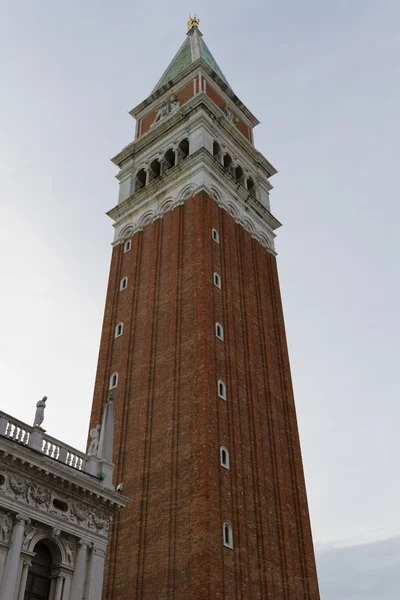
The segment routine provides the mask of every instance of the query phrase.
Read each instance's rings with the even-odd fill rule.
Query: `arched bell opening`
[[[135,180],[135,192],[145,187],[146,183],[146,173],[145,169],[140,169],[136,175]]]
[[[164,172],[175,166],[175,164],[176,156],[174,151],[172,148],[168,150],[167,151],[164,156]]]
[[[216,160],[220,161],[221,155],[221,149],[219,144],[217,143],[219,142],[214,141],[213,144],[213,155]]]
[[[159,160],[158,159],[154,159],[151,163],[149,169],[149,181],[152,181],[156,179],[160,176],[161,172],[161,164]]]
[[[186,138],[180,142],[178,147],[179,151],[179,160],[181,161],[188,157],[189,155],[189,140]]]
[[[232,166],[232,160],[231,156],[227,153],[226,153],[223,158],[223,167],[230,172],[231,172]]]
[[[255,185],[253,180],[250,176],[247,180],[247,190],[249,191],[250,195],[255,196]]]
[[[243,170],[241,166],[239,165],[235,167],[234,174],[236,179],[239,183],[243,183]]]

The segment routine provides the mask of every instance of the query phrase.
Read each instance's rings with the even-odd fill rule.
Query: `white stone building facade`
[[[103,422],[99,443],[95,440],[93,451],[87,455],[47,435],[40,426],[32,427],[0,411],[0,600],[101,600],[103,575],[109,524],[116,512],[127,504],[128,499],[116,492],[112,482],[113,465],[107,458],[112,454],[113,414],[106,410],[109,418],[109,423]]]

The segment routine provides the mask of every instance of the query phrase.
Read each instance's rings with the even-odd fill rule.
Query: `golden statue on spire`
[[[192,17],[193,16],[189,15],[189,19],[187,25],[188,31],[193,27],[198,27],[200,23],[200,19],[195,15],[192,19]]]

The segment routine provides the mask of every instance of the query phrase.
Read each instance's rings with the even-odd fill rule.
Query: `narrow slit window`
[[[117,387],[118,383],[118,373],[113,373],[110,378],[110,382],[109,389],[113,389]]]
[[[222,380],[218,380],[218,396],[223,399],[226,400],[226,388],[225,384]]]
[[[131,240],[129,240],[124,243],[124,252],[127,252],[131,250]]]
[[[231,526],[227,523],[224,523],[223,528],[223,540],[224,546],[225,546],[232,549],[233,547],[233,539],[232,530]]]
[[[213,276],[214,284],[214,285],[220,289],[221,289],[221,278],[219,274],[215,272]]]
[[[212,239],[217,243],[219,243],[219,234],[217,230],[213,228],[212,231]]]
[[[228,470],[230,469],[230,464],[229,453],[228,451],[224,446],[220,447],[220,465]]]
[[[216,335],[216,337],[222,341],[224,341],[224,332],[223,328],[221,324],[217,322],[215,325]]]
[[[122,323],[118,323],[115,329],[115,336],[116,338],[121,336],[123,332],[123,323],[121,322]]]
[[[128,284],[128,279],[129,278],[125,277],[121,280],[120,285],[120,291],[121,291],[126,289]]]

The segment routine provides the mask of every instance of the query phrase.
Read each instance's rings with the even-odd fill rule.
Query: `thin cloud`
[[[400,536],[390,538],[369,543],[343,547],[339,547],[326,545],[316,548],[316,555],[321,595],[322,600],[397,600],[400,596]]]

